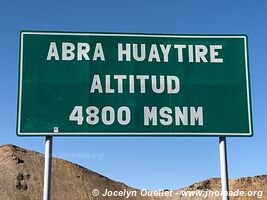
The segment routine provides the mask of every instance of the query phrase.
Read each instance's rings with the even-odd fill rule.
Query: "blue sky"
[[[79,1],[20,1],[6,1],[1,3],[0,14],[1,35],[0,40],[0,89],[1,93],[0,104],[0,144],[10,143],[44,153],[44,137],[17,137],[15,133],[16,121],[18,72],[19,32],[25,30],[67,31],[88,32],[119,32],[189,34],[247,34],[249,42],[249,51],[254,131],[255,135],[251,138],[228,138],[229,178],[267,174],[267,161],[266,156],[267,150],[266,139],[267,129],[266,110],[267,94],[266,90],[267,82],[266,51],[267,39],[266,33],[267,5],[266,1],[195,1],[191,0],[185,1],[143,1],[139,0],[133,1]],[[114,138],[110,137],[61,137],[54,139],[54,153],[66,159],[79,164],[113,179],[137,188],[160,189],[177,189],[207,178],[220,176],[218,138],[162,137],[144,137],[134,138],[118,137]],[[102,159],[94,158],[96,154],[104,155]],[[68,157],[70,153],[78,155]]]

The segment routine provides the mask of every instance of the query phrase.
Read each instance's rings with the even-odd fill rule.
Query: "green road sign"
[[[252,136],[252,130],[247,43],[247,37],[243,35],[170,35],[148,34],[94,33],[33,32],[28,31],[22,31],[20,38],[19,91],[18,100],[17,134],[23,136],[39,135],[44,136],[51,135],[56,136],[77,135],[144,135],[163,136],[167,135],[184,136]]]

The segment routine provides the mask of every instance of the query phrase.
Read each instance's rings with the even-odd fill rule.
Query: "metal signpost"
[[[46,158],[45,183],[46,191],[43,198],[49,199],[52,145],[52,136],[119,136],[211,136],[220,137],[220,150],[222,183],[222,189],[227,191],[226,136],[252,136],[252,130],[247,43],[247,37],[243,35],[175,35],[141,34],[99,33],[75,33],[22,31],[20,42],[20,61],[18,107],[17,132],[18,136],[46,136]]]
[[[52,149],[53,141],[52,137],[48,136],[46,137],[45,146],[45,158],[44,175],[44,187],[43,200],[50,200],[51,186],[51,182],[52,164]]]
[[[220,137],[219,140],[220,159],[221,179],[222,195],[222,199],[224,200],[228,200],[229,198],[228,194],[229,188],[228,177],[228,173],[227,156],[226,139],[226,137]]]

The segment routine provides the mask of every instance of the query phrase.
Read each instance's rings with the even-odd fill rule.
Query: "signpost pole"
[[[44,187],[43,196],[43,200],[50,200],[51,186],[51,181],[52,163],[52,145],[53,141],[52,136],[47,136],[45,140],[45,158],[44,175]]]
[[[221,176],[222,194],[222,200],[229,200],[229,196],[228,194],[229,190],[228,181],[228,175],[227,158],[227,154],[226,141],[226,137],[219,137],[219,141],[220,157],[220,164]]]

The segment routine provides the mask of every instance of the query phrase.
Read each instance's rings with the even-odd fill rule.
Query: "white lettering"
[[[62,45],[62,60],[73,60],[75,56],[74,52],[73,52],[75,48],[74,44],[66,42],[63,42]]]
[[[55,42],[51,42],[50,45],[47,57],[47,60],[51,60],[52,56],[53,58],[54,56],[55,60],[59,60],[59,57],[56,44]]]

